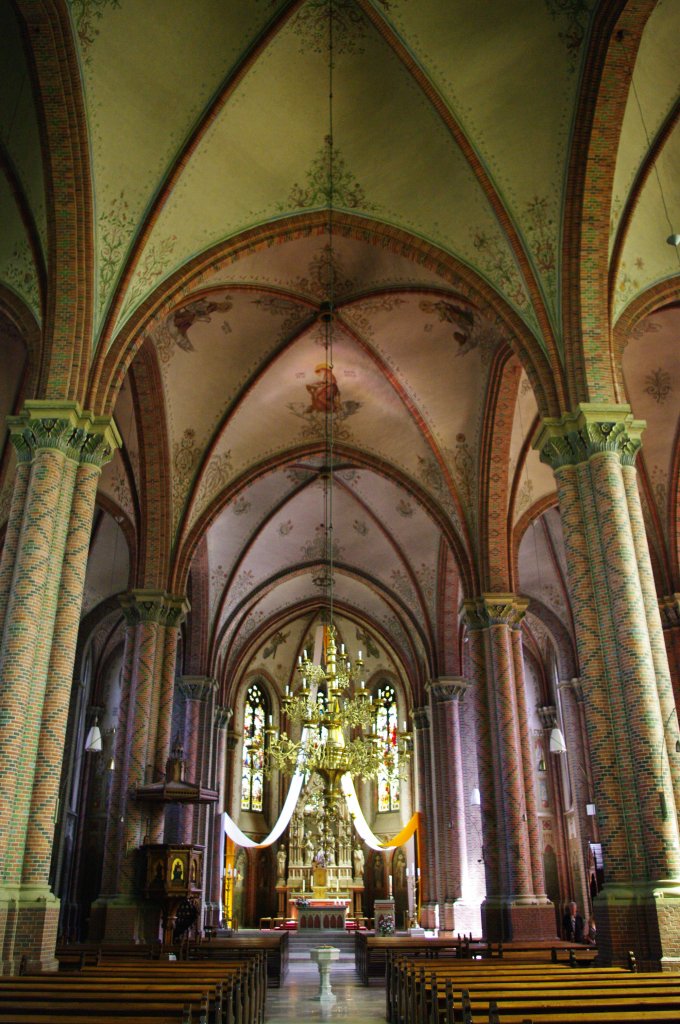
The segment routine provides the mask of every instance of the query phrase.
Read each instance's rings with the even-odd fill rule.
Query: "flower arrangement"
[[[294,902],[295,906],[299,909],[308,909],[310,906],[310,900],[304,897],[298,897]]]
[[[378,920],[378,931],[381,936],[387,936],[395,934],[395,925],[394,918],[390,915],[385,916],[381,915]]]

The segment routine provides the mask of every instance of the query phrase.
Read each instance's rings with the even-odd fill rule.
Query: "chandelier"
[[[323,779],[325,807],[334,807],[340,794],[343,776],[372,780],[383,778],[395,779],[410,754],[411,734],[405,729],[386,734],[374,726],[385,703],[379,692],[375,700],[366,689],[362,674],[361,650],[354,664],[345,656],[344,644],[337,650],[334,616],[333,484],[334,480],[334,419],[337,404],[330,393],[325,400],[324,431],[324,463],[320,470],[324,499],[324,563],[312,582],[324,591],[327,620],[324,630],[324,648],[322,664],[314,664],[305,653],[298,659],[299,690],[293,694],[287,685],[282,707],[287,723],[300,729],[300,739],[293,739],[284,729],[280,732],[271,725],[266,731],[265,769],[269,775],[276,769],[289,776],[302,772],[308,777],[316,775]],[[327,298],[320,304],[318,319],[324,330],[325,365],[329,380],[333,380],[333,349],[335,318],[335,268],[333,242],[334,192],[333,83],[334,58],[333,47],[334,12],[332,0],[328,0],[328,74],[327,195],[328,199]]]
[[[320,776],[324,783],[325,801],[332,807],[341,794],[341,781],[344,775],[369,780],[385,776],[391,779],[397,778],[411,751],[411,732],[394,728],[385,736],[378,733],[375,723],[386,703],[379,692],[375,699],[367,691],[361,673],[363,666],[360,650],[354,665],[344,656],[344,645],[341,646],[339,663],[335,629],[332,623],[323,629],[326,642],[325,665],[316,665],[304,654],[300,657],[297,670],[301,680],[300,689],[294,695],[288,686],[282,702],[283,712],[290,722],[301,727],[301,738],[296,741],[285,731],[280,732],[272,727],[264,731],[267,737],[266,762],[268,771],[278,770],[288,775],[303,772]]]

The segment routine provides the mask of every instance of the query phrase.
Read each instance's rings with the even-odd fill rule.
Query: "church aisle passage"
[[[330,1008],[322,1007],[318,1001],[319,979],[317,968],[310,962],[292,963],[285,982],[282,988],[268,991],[265,1019],[268,1024],[287,1024],[303,1020],[308,1023],[341,1021],[345,1024],[376,1024],[385,1020],[385,991],[383,985],[367,988],[361,985],[353,963],[341,961],[334,965],[331,974],[331,986],[337,1000]]]

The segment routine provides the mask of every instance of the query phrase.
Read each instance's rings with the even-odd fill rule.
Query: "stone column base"
[[[468,904],[463,899],[452,901],[445,901],[444,906],[444,926],[439,930],[454,935],[458,934],[465,935],[473,934],[477,938],[480,934],[480,915],[479,906]]]
[[[483,935],[490,942],[503,942],[515,939],[556,939],[557,929],[554,906],[549,900],[536,897],[492,897],[484,900],[481,907],[481,915]]]
[[[151,943],[161,940],[161,917],[160,908],[149,902],[137,899],[131,896],[117,896],[112,898],[102,898],[93,903],[90,919],[91,924],[88,938],[92,941],[98,941],[105,945],[109,943]]]
[[[626,965],[629,951],[634,952],[639,970],[680,972],[680,878],[650,883],[625,885],[613,884],[605,885],[592,904],[597,930],[598,961],[606,965]]]
[[[0,969],[3,975],[17,975],[23,960],[25,970],[29,972],[54,971],[58,969],[58,962],[55,956],[59,918],[60,902],[50,891],[40,887],[21,887],[11,891],[0,891],[0,931],[2,935],[2,959]]]
[[[421,904],[420,919],[420,923],[423,928],[427,930],[434,930],[437,926],[437,916],[436,909],[438,905],[435,901],[428,901]]]

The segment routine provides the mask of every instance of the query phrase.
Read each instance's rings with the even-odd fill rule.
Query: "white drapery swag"
[[[347,773],[342,777],[341,785],[354,826],[358,834],[368,847],[376,851],[388,851],[397,847],[384,845],[375,835],[368,824],[359,803],[352,777]]]
[[[223,815],[224,829],[229,838],[238,846],[249,848],[263,848],[272,845],[282,834],[288,826],[302,790],[304,779],[304,773],[297,771],[292,780],[285,802],[275,826],[270,833],[262,842],[258,843],[247,837],[225,811]]]
[[[248,848],[264,848],[273,844],[282,834],[288,826],[303,788],[304,780],[304,772],[297,772],[293,777],[285,802],[275,826],[266,838],[258,843],[248,837],[236,824],[225,811],[223,815],[224,830],[230,839],[238,846]],[[370,828],[361,809],[351,776],[347,773],[342,778],[341,785],[352,821],[358,834],[368,847],[376,851],[392,850],[396,847],[383,845]]]
[[[229,838],[238,846],[249,848],[264,848],[270,846],[282,835],[289,823],[302,790],[305,779],[305,772],[298,770],[293,777],[284,805],[275,826],[267,837],[260,843],[255,842],[245,835],[227,813],[223,813],[224,829]],[[397,847],[383,845],[370,828],[361,809],[356,793],[353,781],[348,772],[341,778],[341,787],[355,828],[358,834],[368,847],[376,851],[392,850]],[[310,698],[313,702],[316,698],[317,688],[315,683],[310,688]],[[308,730],[303,730],[302,739],[303,750]],[[319,651],[315,651],[315,657],[319,658]]]

